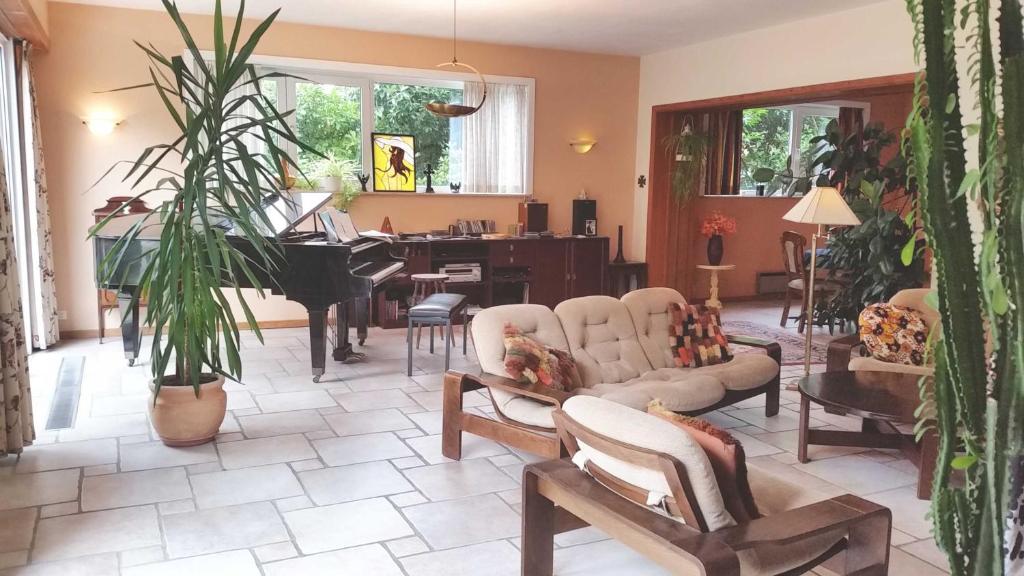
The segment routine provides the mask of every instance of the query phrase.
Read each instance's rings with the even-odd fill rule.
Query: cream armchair
[[[826,370],[831,371],[877,371],[905,373],[926,376],[934,375],[934,367],[930,365],[920,366],[891,363],[877,359],[867,354],[860,339],[859,332],[848,336],[831,341],[828,346]],[[929,332],[940,325],[940,314],[924,302],[931,289],[922,288],[901,290],[889,300],[889,304],[911,309],[918,312]]]
[[[646,289],[635,291],[629,299],[620,300],[606,296],[589,296],[563,301],[553,311],[543,306],[526,304],[491,307],[476,314],[470,328],[483,374],[479,376],[447,371],[443,386],[442,454],[451,459],[461,459],[462,432],[469,432],[545,456],[557,457],[561,454],[552,415],[571,394],[513,380],[504,367],[504,326],[509,323],[545,345],[571,353],[579,369],[583,385],[574,395],[599,397],[642,411],[653,400],[658,399],[667,409],[686,414],[699,414],[763,393],[767,396],[766,412],[770,417],[778,412],[780,346],[775,343],[739,337],[729,340],[766,349],[769,355],[740,355],[727,364],[695,369],[682,369],[672,366],[661,346],[668,346],[667,319],[658,317],[658,307],[664,313],[670,301],[684,302],[678,292],[670,289]],[[486,389],[495,410],[494,419],[463,410],[463,394],[476,389]]]
[[[549,576],[553,573],[553,535],[591,524],[676,574],[727,576],[768,576],[804,574],[819,566],[845,575],[880,576],[888,573],[891,514],[888,509],[850,494],[827,499],[750,466],[747,471],[758,514],[751,519],[735,519],[727,510],[713,470],[704,451],[683,429],[663,420],[598,398],[574,397],[555,413],[558,433],[571,459],[553,460],[526,466],[523,477],[522,574]]]

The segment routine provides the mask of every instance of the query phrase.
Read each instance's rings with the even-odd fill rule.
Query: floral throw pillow
[[[871,305],[864,309],[859,316],[859,331],[861,340],[874,358],[882,361],[899,364],[921,366],[925,364],[925,353],[928,330],[920,315],[914,310],[885,303]]]
[[[575,362],[569,353],[542,344],[523,334],[519,328],[508,322],[504,328],[505,357],[504,362],[505,370],[518,381],[525,383],[541,384],[558,391],[571,392],[583,386]]]
[[[733,357],[726,337],[721,328],[717,311],[701,306],[681,306],[676,303],[669,303],[669,312],[672,318],[669,331],[670,346],[675,366],[694,368],[719,364],[730,361]]]

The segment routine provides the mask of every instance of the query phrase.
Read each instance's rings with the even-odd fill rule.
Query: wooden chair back
[[[784,267],[788,280],[801,279],[805,277],[804,256],[806,245],[806,238],[800,233],[793,231],[783,231],[781,238],[781,243]]]
[[[696,499],[684,465],[680,460],[667,454],[624,443],[599,433],[586,427],[561,410],[555,410],[553,416],[559,438],[567,450],[570,458],[580,451],[580,441],[594,450],[626,463],[662,472],[672,493],[665,499],[665,508],[670,515],[680,518],[689,526],[702,532],[708,532],[707,523]],[[649,491],[629,483],[607,472],[593,462],[589,460],[585,466],[587,472],[608,489],[633,502],[646,507]]]

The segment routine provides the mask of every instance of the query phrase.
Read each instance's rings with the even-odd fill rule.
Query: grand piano
[[[302,304],[308,312],[312,374],[315,383],[325,374],[328,339],[333,347],[333,359],[343,362],[363,356],[354,351],[349,334],[353,310],[359,344],[363,343],[367,336],[369,303],[375,291],[404,271],[406,260],[394,254],[390,240],[377,236],[369,237],[350,233],[336,241],[336,230],[317,230],[335,221],[351,227],[347,213],[336,213],[317,221],[317,216],[330,200],[331,195],[326,193],[304,193],[291,196],[285,193],[268,197],[263,204],[275,228],[266,235],[275,237],[284,250],[274,271],[259,280],[264,289]],[[121,328],[124,352],[130,366],[138,357],[141,341],[138,290],[139,279],[150,253],[159,242],[160,229],[156,214],[122,216],[112,219],[94,239],[94,255],[97,269],[118,240],[139,218],[149,218],[152,223],[133,244],[117,270],[107,282],[97,275],[97,287],[116,291],[121,317]],[[249,244],[229,231],[227,238],[245,252]],[[312,220],[314,230],[300,230],[300,226]],[[239,287],[252,288],[246,280]]]

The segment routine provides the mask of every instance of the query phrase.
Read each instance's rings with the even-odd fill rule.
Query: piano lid
[[[328,192],[311,192],[285,191],[279,194],[267,196],[262,203],[271,224],[271,229],[264,231],[267,236],[281,237],[296,229],[300,224],[330,202],[332,194]],[[138,220],[146,220],[145,226],[139,236],[140,239],[159,239],[163,227],[159,220],[159,212],[156,211],[144,214],[130,214],[110,219],[97,236],[104,238],[117,238],[123,236]],[[228,222],[224,221],[219,227],[233,233]]]

